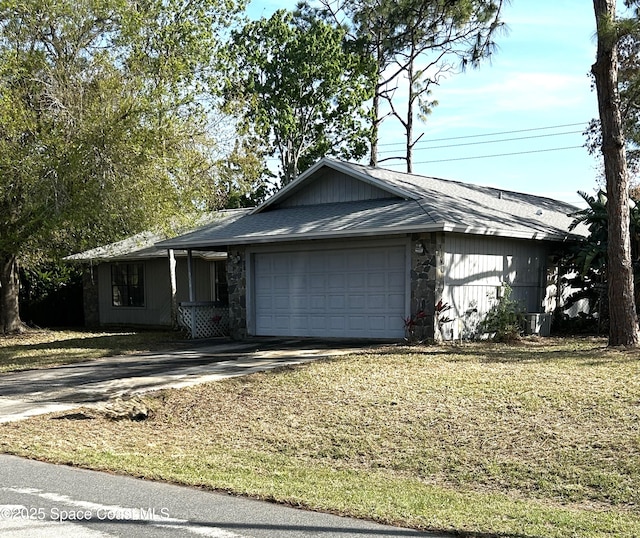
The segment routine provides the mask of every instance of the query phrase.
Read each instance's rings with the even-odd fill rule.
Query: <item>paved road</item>
[[[185,537],[194,536],[220,538],[295,538],[310,537],[333,538],[391,538],[428,536],[434,538],[438,536],[327,514],[300,510],[280,505],[195,489],[27,460],[0,454],[0,535],[4,538],[43,538],[63,536],[67,538],[148,537]]]
[[[235,342],[228,340],[214,340],[193,342],[181,349],[162,353],[153,353],[106,358],[54,368],[9,373],[0,375],[0,423],[17,420],[43,413],[73,409],[81,405],[90,405],[106,401],[111,398],[170,387],[181,387],[293,364],[297,364],[328,356],[341,354],[370,345],[361,341],[338,340],[262,338],[244,342]]]
[[[435,536],[332,515],[299,510],[275,504],[183,487],[32,461],[0,454],[0,535],[9,538],[43,538],[63,536],[73,538],[206,536],[215,538],[312,537],[329,538]],[[193,343],[189,348],[169,352],[107,358],[61,367],[0,375],[0,422],[16,420],[37,414],[95,404],[117,396],[169,387],[185,386],[345,353],[364,346],[363,342],[286,339],[261,339],[250,342],[213,341]]]

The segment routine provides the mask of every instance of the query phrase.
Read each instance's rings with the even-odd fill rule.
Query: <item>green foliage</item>
[[[499,342],[510,342],[518,339],[522,334],[524,330],[525,316],[525,310],[521,303],[511,298],[512,288],[508,285],[503,285],[501,297],[497,301],[490,309],[483,320],[479,323],[478,330],[481,333],[487,333],[494,334],[493,340]]]
[[[198,201],[207,200],[211,180],[210,141],[205,132],[207,110],[202,97],[206,72],[211,68],[210,56],[217,46],[216,30],[231,20],[237,3],[213,0],[130,3],[117,0],[71,2],[67,0],[52,3],[41,0],[0,2],[0,132],[0,223],[3,230],[0,251],[19,255],[22,262],[28,253],[42,253],[49,249],[77,250],[110,241],[141,230],[155,227],[180,211],[193,212]]]
[[[223,93],[227,111],[238,114],[246,132],[263,139],[268,154],[278,155],[281,166],[282,183],[286,184],[320,157],[327,155],[336,155],[346,159],[356,159],[365,154],[368,131],[364,120],[367,114],[362,105],[372,96],[374,69],[367,56],[362,56],[352,49],[343,28],[333,26],[307,13],[279,10],[269,18],[247,23],[240,31],[234,32],[227,59],[228,75],[223,84]]]
[[[271,191],[271,187],[267,180],[275,176],[265,167],[263,149],[257,140],[245,139],[237,140],[233,150],[229,156],[218,163],[218,176],[216,186],[218,190],[217,198],[225,208],[255,207],[267,198]]]
[[[451,73],[459,61],[461,67],[478,66],[482,60],[490,56],[495,48],[494,37],[503,26],[500,17],[504,1],[468,0],[457,1],[441,0],[426,2],[422,0],[347,0],[337,3],[327,0],[321,0],[323,14],[327,19],[345,21],[354,40],[361,48],[363,53],[372,57],[376,66],[371,139],[371,164],[377,163],[378,129],[385,118],[393,115],[405,130],[407,170],[411,171],[411,151],[416,142],[413,131],[414,116],[424,120],[437,102],[429,99],[430,88],[446,73]],[[398,94],[396,90],[405,80],[408,87],[406,94]],[[389,106],[390,114],[381,107],[385,102]]]
[[[82,271],[80,267],[62,263],[49,262],[44,264],[21,271],[20,278],[21,282],[20,293],[20,314],[22,319],[30,325],[43,327],[80,326],[84,325],[82,294]]]
[[[590,235],[574,246],[563,250],[558,259],[564,271],[563,282],[575,291],[567,298],[565,309],[569,308],[579,301],[586,299],[589,304],[589,313],[591,317],[597,317],[599,328],[605,327],[608,322],[607,279],[608,214],[606,193],[601,190],[594,196],[582,192],[578,192],[588,206],[573,214],[574,220],[570,228],[573,229],[580,224],[587,224]],[[632,259],[636,289],[640,280],[640,208],[636,203],[632,203],[630,209],[630,230]],[[636,305],[640,304],[640,297],[636,295]]]
[[[213,62],[220,46],[219,38],[243,5],[241,0],[152,0],[140,3],[117,0],[56,0],[0,0],[0,230],[0,259],[9,260],[5,272],[19,264],[27,267],[73,252],[117,240],[142,230],[165,227],[179,214],[188,219],[200,210],[216,205],[214,188],[216,169],[211,157],[216,145],[206,131],[210,106],[205,98]],[[0,313],[15,318],[15,309],[3,300]]]

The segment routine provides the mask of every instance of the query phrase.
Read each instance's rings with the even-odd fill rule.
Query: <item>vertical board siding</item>
[[[365,182],[361,181],[342,173],[335,172],[317,179],[302,190],[295,193],[280,203],[277,207],[290,207],[341,202],[388,198],[393,197],[390,193]]]
[[[144,260],[145,298],[145,307],[114,307],[112,303],[111,280],[111,264],[103,263],[98,266],[99,276],[100,323],[108,325],[132,325],[171,326],[171,292],[170,285],[169,264],[167,258]]]
[[[445,337],[450,338],[468,337],[472,335],[478,323],[497,300],[503,284],[508,284],[512,289],[512,298],[520,301],[528,312],[541,312],[546,284],[546,266],[547,252],[545,246],[531,241],[451,234],[446,237],[443,301],[453,308],[446,314],[455,320],[445,327]]]
[[[99,273],[100,323],[108,325],[132,325],[171,326],[171,291],[168,259],[164,258],[144,260],[145,296],[145,307],[113,307],[111,300],[111,264],[103,263],[98,268]],[[212,262],[198,258],[194,260],[195,301],[210,301],[213,297],[211,277],[211,268]],[[185,258],[176,259],[177,302],[189,301],[187,262]]]
[[[213,262],[197,258],[193,258],[193,276],[195,283],[195,301],[209,301],[213,300],[213,295],[211,281],[211,266]],[[177,261],[176,271],[177,285],[177,302],[183,302],[189,301],[189,288],[187,264],[186,258],[179,258]]]

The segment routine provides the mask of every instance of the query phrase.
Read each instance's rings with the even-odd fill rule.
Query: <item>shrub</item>
[[[519,302],[511,298],[512,290],[509,285],[504,285],[502,289],[502,294],[498,301],[490,308],[485,317],[479,324],[478,329],[479,333],[487,333],[494,334],[493,340],[500,342],[508,342],[516,340],[521,336],[524,330],[525,322],[525,309]]]

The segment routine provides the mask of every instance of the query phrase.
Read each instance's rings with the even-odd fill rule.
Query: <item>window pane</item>
[[[145,305],[144,294],[144,268],[143,264],[120,264],[111,266],[112,286],[112,306],[141,307]]]

